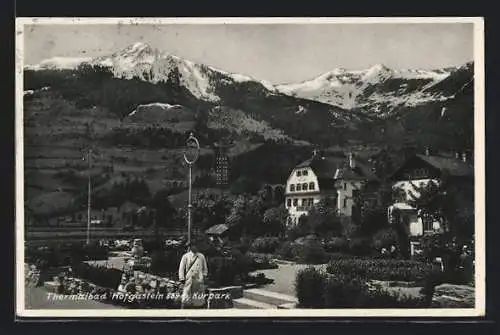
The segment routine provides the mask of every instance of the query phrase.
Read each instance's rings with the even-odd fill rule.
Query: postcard
[[[16,307],[17,317],[139,317],[143,318],[182,317],[353,317],[358,316],[403,317],[484,316],[485,308],[484,23],[481,17],[261,18],[24,18],[16,19]]]

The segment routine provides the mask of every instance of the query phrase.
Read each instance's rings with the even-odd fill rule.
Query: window
[[[290,187],[290,191],[293,192],[295,191],[295,184],[291,184]]]
[[[303,176],[307,176],[308,175],[308,171],[306,170],[305,169],[302,173]]]
[[[429,174],[427,169],[423,168],[418,168],[413,171],[413,178],[417,179],[421,179],[427,177],[428,175]]]
[[[301,191],[301,187],[302,185],[301,184],[297,184],[296,186],[296,190],[299,191]]]
[[[344,198],[343,201],[343,208],[346,208],[347,206],[347,198]]]
[[[287,207],[291,207],[291,200],[292,199],[288,198],[286,204]]]
[[[303,207],[306,207],[307,205],[307,199],[303,198],[301,203]]]
[[[314,205],[314,199],[313,198],[309,198],[308,201],[308,206],[311,207]]]
[[[343,187],[344,190],[347,190],[347,184],[348,183],[344,182]]]
[[[309,190],[314,190],[315,189],[315,185],[314,182],[310,182],[309,185]]]
[[[293,206],[296,207],[297,207],[298,203],[298,199],[293,199]]]
[[[308,188],[308,184],[307,183],[303,183],[302,186],[302,188],[305,192]]]
[[[302,175],[302,171],[298,170],[300,171],[297,171],[296,174],[297,176],[301,176]]]

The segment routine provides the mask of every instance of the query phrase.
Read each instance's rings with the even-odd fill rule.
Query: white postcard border
[[[317,18],[155,18],[55,18],[37,17],[37,18],[16,18],[16,48],[15,52],[16,66],[16,112],[15,116],[16,190],[15,224],[16,238],[16,290],[16,313],[18,317],[55,317],[59,318],[96,317],[100,318],[125,317],[158,318],[162,317],[177,318],[193,317],[210,318],[233,317],[407,317],[479,317],[485,315],[485,161],[485,128],[484,115],[485,111],[484,90],[484,19],[480,17],[413,17]],[[24,25],[33,24],[47,25],[90,24],[121,24],[125,25],[136,24],[222,24],[364,24],[405,23],[472,23],[474,27],[475,139],[475,253],[476,257],[475,292],[475,308],[465,309],[306,309],[246,310],[240,309],[202,310],[90,310],[26,309],[25,302],[24,275],[24,177],[23,112]]]

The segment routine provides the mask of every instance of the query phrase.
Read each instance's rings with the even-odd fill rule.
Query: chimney
[[[463,162],[467,162],[467,156],[466,152],[463,152],[462,155],[462,160]]]
[[[352,152],[350,152],[348,156],[349,160],[349,166],[352,170],[353,169],[356,167],[355,162],[354,156]]]
[[[428,156],[430,155],[430,148],[429,147],[425,147],[425,155]]]
[[[456,159],[460,159],[460,152],[458,151],[455,152],[455,157]]]

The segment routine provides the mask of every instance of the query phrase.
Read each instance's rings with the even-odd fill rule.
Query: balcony
[[[301,212],[309,212],[307,211],[311,210],[312,206],[297,206],[296,209],[296,211]]]

